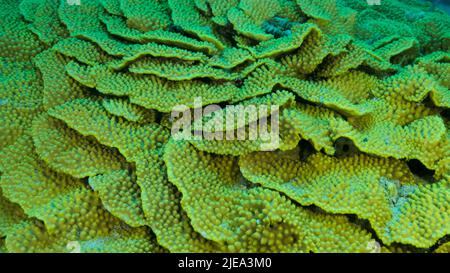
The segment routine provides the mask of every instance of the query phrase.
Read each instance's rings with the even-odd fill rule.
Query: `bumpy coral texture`
[[[383,0],[381,5],[371,6],[360,0],[127,0],[0,0],[0,252],[426,252],[449,252],[450,218],[450,134],[449,130],[450,82],[450,16],[423,0]],[[234,134],[259,120],[279,115],[280,145],[267,152],[261,138],[242,140],[201,139],[179,140],[170,130],[177,120],[171,119],[171,111],[181,104],[191,110],[212,104],[243,106],[279,106],[279,112],[268,111],[257,117],[247,117],[243,124],[210,128],[210,133]],[[231,112],[226,106],[209,116],[193,121],[193,127],[210,123],[223,125],[220,117]],[[201,106],[194,103],[201,96]]]

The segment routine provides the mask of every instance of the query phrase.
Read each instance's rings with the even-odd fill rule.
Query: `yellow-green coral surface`
[[[358,0],[0,0],[0,222],[0,252],[410,252],[449,252],[450,224],[450,16],[424,0],[383,0],[379,6]],[[174,111],[192,114],[213,105],[222,107],[211,115],[190,121],[192,133],[202,126],[205,133],[234,135],[263,120],[278,117],[280,144],[272,149],[263,148],[264,139],[182,139],[171,130],[179,120],[172,116]],[[233,114],[232,107],[249,107],[263,111],[257,116],[243,116],[242,123],[227,124],[221,117]]]

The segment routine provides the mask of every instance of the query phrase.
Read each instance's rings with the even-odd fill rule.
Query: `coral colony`
[[[450,135],[449,131],[450,81],[450,16],[429,1],[409,0],[226,0],[0,0],[0,252],[380,252],[450,252]]]

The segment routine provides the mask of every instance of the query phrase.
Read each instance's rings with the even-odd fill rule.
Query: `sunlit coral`
[[[0,0],[0,252],[252,252],[372,252],[374,243],[384,252],[449,252],[450,218],[450,135],[449,131],[450,81],[450,16],[426,1],[412,0],[386,0],[374,7],[358,0],[80,0],[79,4],[64,0]],[[261,120],[276,116],[279,120],[279,142],[275,149],[263,148],[264,139],[179,139],[170,131],[178,120],[170,115],[181,109],[189,114],[215,104],[225,106],[211,115],[190,121],[189,131],[204,126],[204,132],[232,135]],[[243,116],[243,123],[228,124],[221,118],[233,112],[231,107],[251,106],[263,112],[257,117]]]

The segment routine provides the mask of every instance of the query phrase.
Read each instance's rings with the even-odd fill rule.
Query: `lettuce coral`
[[[449,252],[450,218],[450,139],[449,127],[450,85],[450,16],[424,0],[384,0],[381,5],[372,6],[358,0],[88,0],[0,0],[0,174],[0,252],[394,252]],[[257,124],[270,119],[278,120],[268,128],[279,129],[275,136],[240,139],[232,137],[264,131]],[[175,126],[192,114],[183,133],[172,132]],[[252,107],[259,115],[245,113],[235,119],[235,110]],[[194,116],[209,109],[213,112],[199,117]],[[197,138],[199,131],[213,138]],[[279,140],[274,146],[266,143]]]

